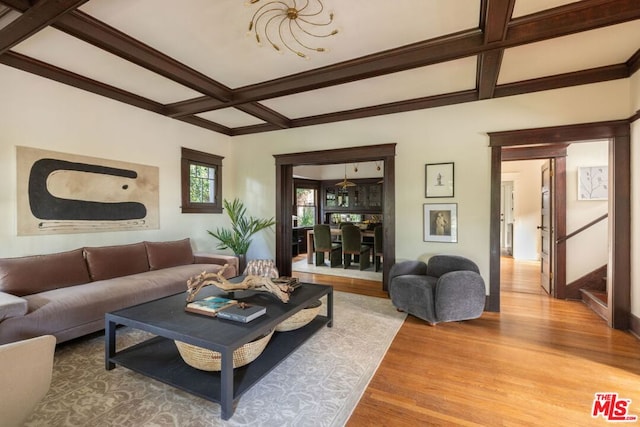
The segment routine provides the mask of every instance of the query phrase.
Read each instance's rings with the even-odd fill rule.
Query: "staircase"
[[[603,265],[571,283],[566,285],[565,292],[566,299],[575,299],[583,301],[588,307],[606,321],[609,321],[607,282],[607,265]],[[584,226],[565,236],[558,238],[557,243],[563,243],[607,218],[609,214],[604,214]]]
[[[606,321],[608,319],[607,304],[608,297],[606,291],[599,290],[585,289],[580,289],[582,300],[588,307]]]
[[[569,298],[579,299],[583,302],[593,311],[601,317],[606,320],[608,319],[608,312],[607,307],[608,301],[606,276],[607,274],[607,265],[604,265],[570,284],[567,287],[567,294]]]

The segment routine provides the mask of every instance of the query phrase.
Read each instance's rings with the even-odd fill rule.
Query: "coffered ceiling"
[[[217,132],[231,136],[270,131],[441,106],[629,77],[640,68],[640,0],[322,0],[326,10],[332,10],[338,35],[312,41],[329,49],[325,52],[311,52],[307,60],[285,50],[279,53],[266,44],[261,48],[247,32],[252,15],[266,0],[249,5],[239,0],[0,0],[0,63],[27,72]],[[297,0],[298,8],[308,0]]]

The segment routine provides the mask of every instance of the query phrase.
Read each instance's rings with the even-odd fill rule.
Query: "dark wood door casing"
[[[541,147],[561,144],[585,142],[601,139],[609,139],[609,164],[610,192],[609,207],[611,264],[608,269],[611,281],[609,300],[609,323],[611,327],[624,330],[629,329],[631,320],[630,279],[630,247],[631,218],[630,201],[631,194],[630,183],[631,172],[630,157],[630,120],[611,121],[532,129],[490,133],[491,161],[490,276],[490,292],[488,306],[489,311],[499,311],[500,305],[500,237],[499,233],[501,160],[504,151],[508,158],[511,147],[522,146]],[[562,236],[566,234],[566,230],[559,230],[557,235]],[[558,277],[565,277],[564,273],[559,272]]]
[[[384,161],[383,190],[384,203],[383,212],[384,247],[383,254],[383,290],[387,291],[389,270],[395,262],[395,159],[396,143],[315,151],[274,155],[276,163],[276,265],[281,275],[291,275],[291,253],[292,231],[291,219],[293,212],[293,167],[303,165],[322,165],[374,161]]]

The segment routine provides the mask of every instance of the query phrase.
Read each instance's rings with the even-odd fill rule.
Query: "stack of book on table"
[[[188,303],[185,307],[186,311],[209,316],[246,323],[266,313],[266,307],[248,304],[235,300],[217,296],[212,296],[205,298]]]
[[[239,303],[226,308],[218,313],[218,317],[224,319],[236,321],[245,323],[249,322],[262,315],[266,313],[266,307],[256,305],[252,305],[243,303]]]

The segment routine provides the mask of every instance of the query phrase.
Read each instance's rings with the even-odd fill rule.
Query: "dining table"
[[[314,233],[313,229],[309,229],[311,230],[307,230],[307,264],[313,264],[313,255],[315,247],[314,246]],[[374,238],[374,230],[361,230],[361,238],[368,237]],[[337,228],[331,228],[330,232],[332,236],[341,236],[341,230]]]

